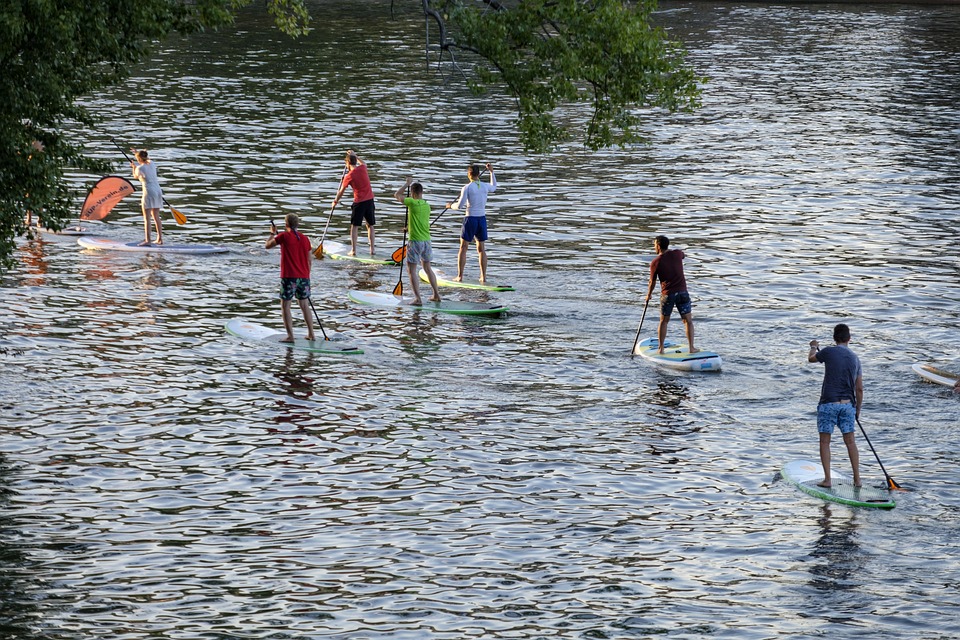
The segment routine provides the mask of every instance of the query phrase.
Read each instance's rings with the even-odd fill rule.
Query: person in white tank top
[[[158,178],[156,165],[149,159],[147,150],[142,149],[134,153],[138,163],[130,162],[133,176],[141,181],[142,193],[141,201],[144,224],[145,239],[140,245],[145,246],[151,244],[150,229],[150,217],[152,216],[156,231],[156,244],[163,245],[162,226],[159,213],[163,203],[163,197]]]

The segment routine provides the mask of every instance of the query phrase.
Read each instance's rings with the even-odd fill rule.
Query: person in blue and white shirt
[[[497,183],[491,163],[486,163],[485,168],[489,173],[489,183],[480,183],[481,171],[480,166],[476,164],[469,165],[468,176],[471,181],[462,188],[459,198],[453,203],[448,203],[447,208],[459,210],[462,205],[465,211],[460,239],[460,246],[458,254],[458,270],[455,281],[462,281],[466,260],[466,256],[469,243],[475,241],[477,248],[480,272],[479,282],[486,283],[487,259],[484,243],[488,240],[486,214],[487,195],[496,191]]]

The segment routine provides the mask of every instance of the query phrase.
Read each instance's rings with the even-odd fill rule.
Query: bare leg
[[[669,316],[661,315],[660,320],[658,327],[658,334],[659,346],[658,353],[663,354],[668,322],[669,322]]]
[[[831,487],[831,472],[830,468],[831,456],[830,450],[831,434],[827,433],[819,433],[819,451],[821,463],[824,470],[824,479],[817,485],[823,487]]]
[[[685,324],[686,333],[689,349],[689,353],[693,354],[699,351],[694,345],[694,327],[692,317],[692,313],[689,313],[681,316]]]
[[[854,486],[859,487],[861,486],[861,482],[859,472],[859,453],[855,438],[855,432],[852,432],[843,434],[843,440],[846,446],[851,463],[853,471]]]
[[[280,342],[289,343],[294,342],[291,307],[291,301],[287,300],[281,300],[281,306],[283,321],[286,332],[286,338],[280,340]]]
[[[439,292],[437,281],[435,273],[432,269],[430,261],[426,260],[422,261],[423,268],[428,277],[428,279],[433,291],[433,295],[429,301],[438,302],[442,299]]]
[[[351,251],[346,255],[352,256],[356,256],[356,248],[358,236],[358,231],[359,227],[351,224],[350,231]]]
[[[487,256],[485,249],[484,242],[478,240],[477,243],[478,258],[480,271],[480,275],[479,282],[484,283],[486,282]]]
[[[163,244],[162,231],[162,226],[159,209],[150,209],[152,214],[156,231],[157,241],[156,239],[156,244]]]
[[[142,206],[142,211],[144,227],[144,235],[145,239],[141,244],[141,246],[148,245],[151,243],[150,229],[150,221],[149,210],[143,207]]]
[[[457,259],[458,261],[458,270],[457,275],[454,281],[458,282],[462,281],[463,274],[465,266],[468,243],[462,237],[460,240],[460,246]]]
[[[375,233],[373,225],[368,225],[367,229],[369,244],[370,255],[373,256],[375,252]]]
[[[417,265],[408,261],[407,266],[411,287],[413,291],[414,299],[410,304],[416,306],[421,306],[422,302],[419,284],[419,278],[417,277],[416,270]]]
[[[306,325],[308,329],[307,340],[311,341],[315,340],[314,328],[313,323],[313,318],[310,312],[308,299],[305,298],[298,301]],[[292,333],[292,327],[291,329],[291,335]]]

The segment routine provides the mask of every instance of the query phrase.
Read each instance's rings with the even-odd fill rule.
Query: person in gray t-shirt
[[[849,348],[851,334],[848,326],[842,323],[835,326],[833,336],[837,345],[820,350],[818,341],[814,340],[810,342],[809,362],[820,362],[826,364],[817,413],[820,458],[825,476],[818,486],[831,487],[830,452],[831,437],[835,426],[839,427],[852,465],[854,486],[861,486],[859,471],[859,453],[855,438],[855,424],[859,419],[863,396],[862,370],[859,359]]]

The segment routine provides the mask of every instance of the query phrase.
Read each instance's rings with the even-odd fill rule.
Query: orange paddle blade
[[[317,259],[321,259],[324,257],[323,250],[323,246],[322,241],[313,252],[314,257]]]
[[[391,256],[392,260],[396,263],[400,263],[405,259],[407,249],[406,244],[393,252]]]
[[[398,297],[402,297],[403,290],[402,287],[402,278],[397,284],[394,289],[392,294]]]
[[[179,225],[184,225],[187,221],[186,217],[179,211],[170,206],[171,211],[176,223]]]

